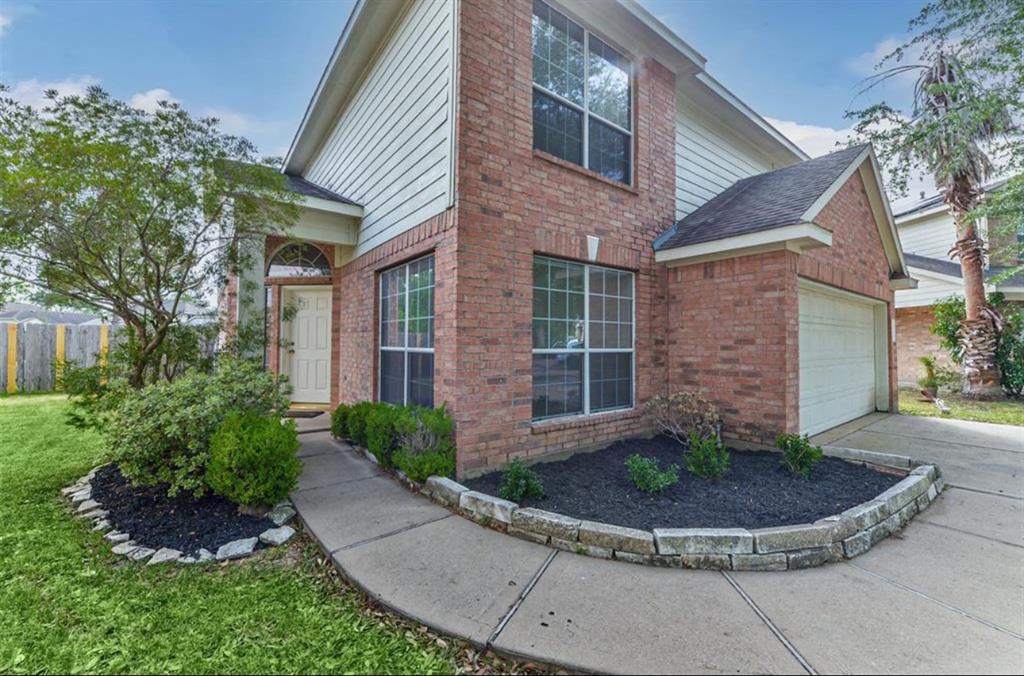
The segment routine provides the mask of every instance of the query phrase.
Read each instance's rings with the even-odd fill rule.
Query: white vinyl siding
[[[900,290],[895,293],[895,306],[899,308],[931,305],[936,301],[954,294],[962,296],[962,284],[958,279],[956,282],[929,276],[927,272],[911,267],[908,271],[912,277],[918,280],[918,287],[914,289],[908,289]]]
[[[902,247],[904,252],[944,260],[949,260],[949,251],[956,241],[956,234],[955,225],[951,216],[947,213],[939,213],[919,222],[898,226],[898,231]]]
[[[455,0],[413,0],[366,74],[358,89],[342,112],[305,174],[306,179],[347,197],[365,208],[355,255],[360,255],[450,207],[454,200],[453,169],[454,114]]]
[[[676,218],[680,218],[690,213],[740,179],[774,169],[768,158],[751,146],[732,134],[722,125],[714,122],[704,113],[680,98],[677,102],[677,116],[675,150],[676,172]]]

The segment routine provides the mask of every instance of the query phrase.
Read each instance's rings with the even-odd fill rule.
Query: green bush
[[[661,470],[657,459],[644,457],[634,453],[625,461],[630,481],[641,491],[650,493],[659,494],[679,481],[679,467],[673,464],[665,470]]]
[[[294,420],[289,420],[283,423],[279,417],[250,411],[246,413],[234,412],[228,416],[210,441],[210,458],[206,473],[206,481],[212,491],[240,505],[251,506],[271,505],[285,499],[296,486],[303,465],[296,455],[299,443]]]
[[[114,376],[109,367],[98,364],[82,368],[70,360],[62,365],[60,376],[60,386],[68,396],[71,405],[68,411],[69,422],[75,427],[101,429],[109,417],[132,391],[125,380]]]
[[[525,467],[520,459],[514,459],[506,467],[499,492],[500,497],[521,504],[524,500],[531,499],[539,500],[543,498],[545,493],[542,481],[537,473]]]
[[[920,388],[926,391],[937,392],[939,385],[939,378],[937,374],[937,364],[935,358],[930,356],[920,356],[919,361],[923,368],[925,373],[923,377],[919,378],[917,382]]]
[[[690,434],[690,447],[685,459],[687,468],[692,475],[705,479],[714,480],[722,478],[728,471],[730,463],[730,452],[723,442],[716,436],[705,438],[694,432]]]
[[[422,482],[432,475],[451,477],[455,475],[455,462],[454,423],[444,404],[438,409],[422,408],[407,409],[406,413],[397,416],[394,422],[396,441],[398,449],[394,455],[394,465],[411,479]]]
[[[437,476],[450,478],[454,476],[456,467],[455,447],[451,447],[433,451],[429,451],[418,454],[412,454],[401,448],[393,456],[394,466],[415,482],[423,482],[431,476]]]
[[[344,404],[339,404],[335,410],[331,413],[331,432],[333,437],[338,438],[347,438],[349,434],[348,429],[348,419],[352,406]]]
[[[1001,384],[1007,395],[1018,396],[1024,393],[1024,315],[1019,306],[1006,302],[1004,294],[996,292],[989,295],[987,301],[1002,317],[1002,327],[996,353],[996,361],[1001,374]],[[963,354],[958,332],[960,323],[966,317],[964,299],[957,296],[950,296],[936,302],[933,306],[934,321],[931,326],[931,332],[940,337],[940,345],[949,352],[951,358],[955,364],[962,364]]]
[[[807,477],[815,465],[823,459],[823,451],[821,447],[812,446],[807,435],[789,434],[780,434],[776,440],[776,446],[782,450],[783,456],[782,464],[792,473]]]
[[[373,402],[367,401],[363,401],[352,406],[348,413],[346,423],[347,431],[349,439],[355,444],[363,447],[367,447],[366,424],[368,414],[377,407]]]
[[[374,455],[382,468],[389,469],[394,467],[394,455],[398,448],[398,439],[396,431],[396,424],[400,418],[411,416],[410,410],[406,407],[383,403],[373,404],[366,417],[365,429],[366,443],[367,450]]]
[[[235,411],[249,411],[263,415],[282,415],[288,408],[287,387],[281,379],[264,371],[259,363],[225,358],[212,373],[190,372],[169,382],[165,381],[129,393],[111,415],[103,430],[113,453],[113,460],[127,477],[140,484],[166,484],[171,497],[185,490],[198,497],[208,489],[205,478],[209,455],[209,442],[227,417]]]

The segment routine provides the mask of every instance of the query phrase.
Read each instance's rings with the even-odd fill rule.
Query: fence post
[[[105,369],[107,365],[107,361],[109,346],[109,326],[105,324],[101,324],[99,330],[100,349],[99,350],[99,361],[101,369]],[[101,384],[106,384],[107,382],[106,376],[101,379]]]
[[[7,376],[6,391],[11,394],[16,393],[17,389],[17,340],[18,324],[10,322],[7,326]]]
[[[59,323],[55,328],[55,368],[54,389],[58,390],[62,389],[65,358],[65,325]]]

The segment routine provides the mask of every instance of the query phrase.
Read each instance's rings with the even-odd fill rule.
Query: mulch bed
[[[900,477],[827,456],[817,464],[808,478],[795,476],[780,466],[781,454],[767,451],[732,451],[730,469],[723,479],[715,482],[698,479],[686,470],[680,445],[666,437],[620,441],[595,453],[581,453],[561,461],[535,464],[531,467],[543,480],[546,498],[523,504],[576,518],[641,529],[677,527],[759,528],[812,522],[870,500],[899,481]],[[660,495],[651,495],[640,491],[629,481],[625,464],[626,458],[635,453],[659,459],[662,470],[673,464],[680,465],[679,482]],[[497,472],[464,482],[470,489],[498,496],[502,473]]]
[[[235,540],[254,537],[275,526],[269,519],[240,514],[236,505],[219,496],[208,495],[198,499],[186,494],[171,498],[166,495],[166,486],[133,486],[116,467],[108,465],[98,470],[92,482],[92,497],[110,514],[106,517],[116,530],[129,533],[132,539],[141,546],[176,549],[187,555],[195,555],[201,547],[215,553],[220,546]],[[256,548],[263,548],[262,542]]]

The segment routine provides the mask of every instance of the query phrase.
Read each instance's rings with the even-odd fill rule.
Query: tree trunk
[[[996,353],[998,342],[998,330],[987,308],[984,284],[984,265],[985,247],[976,230],[974,223],[965,218],[962,211],[956,214],[958,230],[962,234],[952,250],[960,262],[964,287],[965,305],[965,320],[961,322],[959,333],[963,352],[964,375],[962,392],[965,396],[990,399],[1002,397],[1001,377],[996,360]]]

